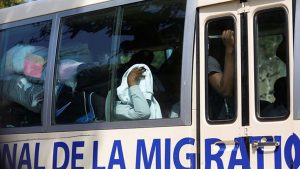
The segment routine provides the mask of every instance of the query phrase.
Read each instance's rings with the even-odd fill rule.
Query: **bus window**
[[[114,8],[112,9],[108,9],[69,16],[62,18],[60,29],[60,40],[59,38],[56,66],[56,100],[55,111],[53,114],[56,124],[79,123],[85,123],[97,121],[103,121],[105,118],[105,99],[109,90],[110,82],[110,72],[115,59],[111,52],[112,47],[113,25],[115,10]]]
[[[53,115],[55,120],[52,124],[82,123],[107,121],[138,120],[145,119],[179,118],[180,105],[181,65],[185,9],[185,2],[180,0],[170,0],[164,1],[154,0],[102,10],[69,16],[62,18],[60,30],[60,37],[57,55],[56,70],[56,107]]]
[[[207,22],[206,29],[206,40],[207,44],[206,48],[207,82],[207,92],[206,90],[207,96],[207,120],[214,123],[227,122],[234,120],[236,113],[235,102],[236,104],[235,89],[235,81],[236,77],[235,70],[235,32],[234,34],[235,26],[234,19],[231,17],[222,17],[224,18],[213,19]]]
[[[255,19],[256,36],[255,37],[255,49],[256,71],[256,108],[258,113],[258,117],[263,118],[286,117],[289,113],[289,104],[288,97],[289,99],[288,66],[288,58],[287,18],[285,10],[280,8],[276,8],[271,10],[261,11],[256,14]]]
[[[36,126],[41,125],[41,117],[44,95],[44,83],[46,72],[46,64],[48,53],[49,39],[51,27],[51,20],[5,29],[0,31],[0,56],[0,98],[0,127],[6,128],[11,127]]]
[[[127,62],[119,65],[117,71],[115,87],[111,91],[112,98],[106,102],[111,103],[107,111],[112,121],[129,120],[162,119],[161,118],[180,118],[180,99],[182,51],[184,26],[185,8],[187,2],[179,0],[165,0],[167,1],[152,0],[125,6],[123,12],[122,27],[120,33],[120,53],[131,55]],[[131,78],[134,78],[133,82],[129,82]]]

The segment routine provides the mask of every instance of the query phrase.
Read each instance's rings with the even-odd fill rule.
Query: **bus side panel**
[[[2,159],[5,163],[7,168],[35,168],[39,167],[52,168],[74,168],[78,167],[91,168],[99,168],[103,167],[108,168],[112,167],[129,168],[180,168],[184,167],[191,168],[195,168],[196,164],[196,145],[195,126],[190,126],[186,127],[170,127],[150,129],[150,128],[99,131],[77,132],[71,132],[44,134],[33,134],[5,136],[0,146]]]

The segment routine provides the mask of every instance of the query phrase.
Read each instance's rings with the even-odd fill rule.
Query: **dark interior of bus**
[[[256,62],[256,108],[257,116],[264,119],[283,118],[287,117],[289,113],[289,84],[288,80],[289,70],[288,72],[289,65],[288,40],[287,17],[285,9],[281,8],[274,8],[276,9],[262,11],[256,14],[256,23],[255,27],[256,31],[256,38],[255,36],[256,44],[255,48]]]

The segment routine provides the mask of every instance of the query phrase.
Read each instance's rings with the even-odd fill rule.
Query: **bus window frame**
[[[295,103],[299,103],[300,97],[300,86],[299,88],[300,80],[300,76],[299,78],[300,71],[300,67],[295,65],[297,64],[295,63],[299,63],[300,59],[299,56],[300,51],[299,47],[300,43],[300,35],[299,31],[295,31],[294,34],[294,89],[293,93],[294,97],[294,109],[293,119],[296,120],[300,120],[300,105]],[[295,0],[294,19],[294,30],[299,30],[300,26],[300,2]]]
[[[287,9],[283,6],[279,6],[281,7],[274,7],[266,9],[259,10],[255,12],[253,20],[254,39],[253,43],[254,49],[254,59],[255,81],[254,79],[255,87],[255,94],[254,92],[255,98],[255,115],[258,120],[259,121],[263,122],[267,122],[282,121],[287,119],[291,113],[289,112],[291,111],[290,106],[290,92],[288,92],[287,100],[288,104],[287,109],[288,107],[288,112],[285,116],[265,117],[261,117],[260,114],[260,106],[258,93],[258,66],[257,62],[258,56],[258,24],[257,20],[258,20],[257,16],[260,14],[269,12],[280,11],[284,11],[286,21],[285,28],[285,36],[287,37],[286,42],[287,42],[286,47],[287,51],[286,56],[288,56],[286,62],[286,70],[287,76],[286,74],[288,85],[287,91],[290,91],[290,67],[289,62],[290,58],[289,45],[289,22],[288,13]]]
[[[49,43],[48,48],[49,48],[48,52],[47,61],[48,64],[51,60],[51,51],[53,47],[53,40],[52,36],[55,36],[55,22],[56,18],[55,14],[48,14],[50,15],[41,16],[22,20],[9,23],[0,24],[0,30],[4,30],[19,27],[33,24],[39,22],[50,21],[51,23],[51,29]],[[4,128],[0,128],[0,133],[3,134],[28,133],[43,132],[46,130],[46,125],[45,125],[47,120],[46,117],[47,112],[48,114],[47,104],[43,104],[41,114],[41,125],[35,126],[24,127]],[[51,95],[51,91],[49,89],[49,72],[51,65],[47,64],[46,69],[46,77],[44,83],[44,100],[47,100],[47,95]]]
[[[41,20],[37,18],[52,18],[52,25],[49,46],[47,65],[47,70],[48,72],[45,81],[45,95],[42,114],[42,126],[26,127],[4,128],[0,128],[1,134],[19,134],[23,133],[52,132],[75,131],[100,130],[115,129],[145,128],[179,126],[188,126],[192,125],[192,82],[193,72],[192,68],[194,53],[194,31],[196,10],[192,10],[196,7],[196,2],[186,1],[186,7],[184,24],[182,61],[181,74],[187,74],[191,76],[181,76],[180,107],[180,118],[170,118],[150,120],[117,121],[109,122],[104,122],[81,124],[61,124],[53,125],[51,115],[54,110],[54,89],[56,52],[59,47],[58,45],[60,21],[64,17],[100,10],[111,8],[117,8],[124,5],[129,5],[134,3],[143,2],[140,0],[117,0],[113,1],[109,1],[90,5],[64,11],[60,11],[55,13],[19,21],[15,21],[14,23],[8,23],[9,27],[13,27],[15,25],[21,25],[33,23]],[[0,23],[0,30],[4,28],[2,26],[7,25]]]
[[[207,123],[211,125],[230,124],[234,123],[237,119],[238,115],[237,109],[238,111],[238,94],[237,89],[238,91],[237,84],[238,84],[237,79],[237,42],[236,44],[237,36],[237,18],[233,15],[223,15],[225,16],[220,16],[212,18],[211,18],[205,22],[205,88],[205,102],[206,110],[205,108],[206,119]],[[234,26],[234,38],[235,42],[234,57],[234,92],[235,90],[234,97],[234,112],[235,114],[233,118],[228,120],[213,120],[209,119],[209,114],[208,109],[209,105],[208,98],[208,73],[207,75],[208,69],[208,43],[207,44],[208,40],[208,26],[210,22],[222,20],[223,19],[232,19]]]

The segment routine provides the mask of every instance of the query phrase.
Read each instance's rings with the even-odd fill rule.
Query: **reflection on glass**
[[[56,110],[54,114],[55,123],[85,123],[104,120],[105,99],[110,87],[110,76],[109,72],[111,68],[110,62],[113,62],[114,57],[111,53],[112,46],[113,24],[115,11],[112,9],[106,9],[108,10],[97,11],[71,16],[62,19],[60,34],[59,48],[56,65],[57,69],[57,73],[56,77],[57,81],[56,86],[56,94],[57,98],[56,103]]]
[[[129,55],[127,62],[123,62],[117,69],[117,79],[112,90],[112,97],[107,102],[112,103],[109,108],[110,116],[110,120],[136,120],[149,119],[176,118],[180,117],[180,94],[181,72],[182,46],[183,42],[184,22],[186,1],[172,0],[163,1],[153,0],[126,6],[124,7],[122,25],[120,33],[120,53],[124,55]],[[134,72],[133,67],[144,68],[140,77],[136,78],[136,85],[130,85],[130,79]],[[128,95],[124,98],[123,93],[129,93],[129,100]],[[143,85],[144,83],[150,85]]]
[[[85,123],[107,121],[176,118],[180,117],[180,95],[181,65],[185,8],[185,2],[180,0],[169,0],[163,1],[153,0],[102,10],[85,13],[66,17],[62,19],[60,31],[59,47],[56,64],[56,103],[53,123],[59,124],[72,123]],[[129,69],[135,65],[137,69]]]
[[[51,21],[45,21],[7,29],[0,31],[0,40],[1,44],[0,51],[1,56],[0,61],[1,65],[0,74],[0,112],[1,110],[0,119],[0,127],[17,127],[41,125],[41,116],[44,94],[44,81],[45,79],[49,40],[51,25]]]
[[[287,70],[288,53],[287,50],[287,39],[286,37],[287,33],[286,26],[287,24],[285,11],[282,9],[277,9],[273,11],[266,11],[258,13],[256,17],[257,25],[257,41],[256,45],[257,77],[257,96],[260,113],[260,117],[272,117],[285,116],[288,112],[288,91]]]

